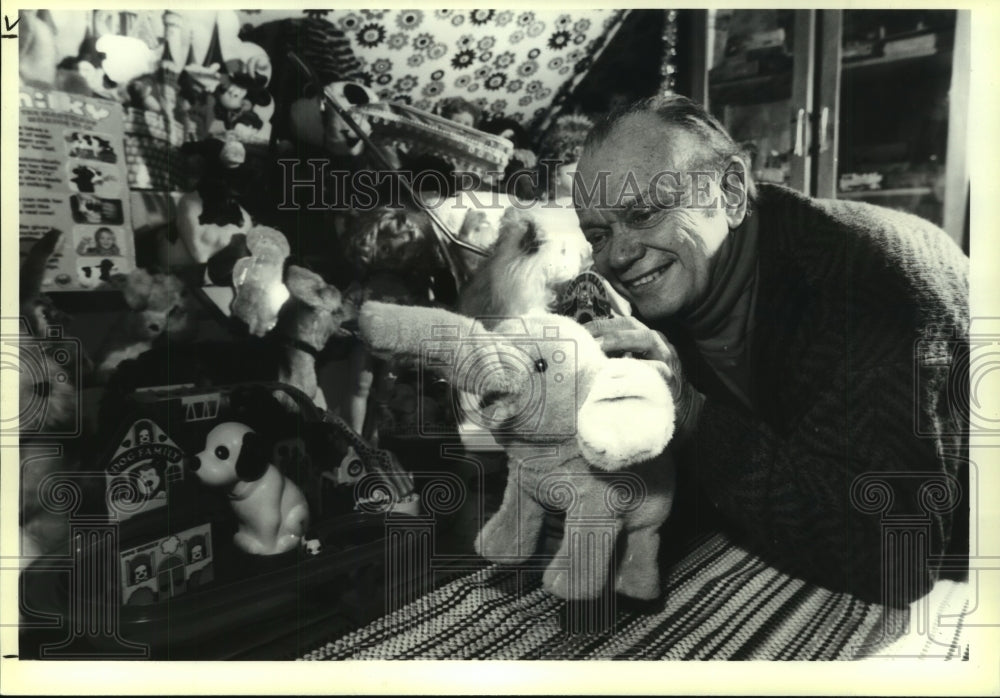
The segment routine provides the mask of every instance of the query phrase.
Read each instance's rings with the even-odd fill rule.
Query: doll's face
[[[474,127],[475,121],[473,114],[466,112],[458,112],[451,115],[450,120],[470,128]]]
[[[218,99],[220,104],[227,110],[237,110],[242,108],[243,102],[246,96],[247,92],[245,88],[235,84],[230,84],[226,90],[219,95]]]

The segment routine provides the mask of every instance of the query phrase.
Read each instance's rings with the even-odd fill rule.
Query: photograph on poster
[[[110,257],[121,256],[121,250],[118,244],[118,237],[123,234],[121,228],[113,228],[105,226],[75,226],[73,231],[76,248],[76,254],[80,256],[97,256]]]
[[[22,405],[60,399],[4,457],[20,456],[17,656],[22,664],[50,660],[640,660],[813,661],[912,659],[970,667],[992,654],[975,632],[985,621],[996,558],[981,523],[991,459],[969,443],[1000,444],[987,376],[1000,344],[1000,323],[972,306],[970,280],[980,254],[973,242],[973,35],[978,9],[651,9],[532,7],[488,9],[25,9],[18,14],[19,307],[16,334],[38,370],[21,376]],[[48,428],[58,436],[59,456],[38,461]],[[45,349],[46,342],[70,340],[75,353]]]
[[[82,194],[94,194],[100,197],[110,198],[119,196],[121,192],[121,185],[118,179],[118,169],[107,168],[92,162],[72,159],[67,164],[67,169],[69,173],[68,181],[73,185],[73,189]]]
[[[68,146],[68,153],[71,157],[82,158],[115,164],[119,158],[112,145],[112,140],[108,135],[79,131],[66,131],[66,139]]]

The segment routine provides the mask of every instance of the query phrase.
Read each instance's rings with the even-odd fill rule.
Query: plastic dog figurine
[[[215,426],[207,436],[205,449],[192,459],[189,467],[206,486],[228,487],[228,495],[239,522],[239,529],[234,537],[234,542],[242,551],[257,555],[272,555],[287,552],[302,544],[303,538],[308,525],[308,505],[302,491],[270,462],[265,440],[248,426],[237,422],[226,422]]]

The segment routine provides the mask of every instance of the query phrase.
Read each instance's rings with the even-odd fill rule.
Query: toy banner
[[[73,291],[110,288],[113,275],[130,273],[135,267],[135,254],[129,206],[129,191],[123,139],[124,109],[115,102],[55,91],[25,90],[20,93],[19,126],[19,164],[20,208],[19,229],[22,258],[38,238],[54,227],[64,232],[50,261],[42,285],[42,291]]]

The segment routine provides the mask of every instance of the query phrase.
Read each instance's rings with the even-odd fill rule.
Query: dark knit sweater
[[[682,324],[661,327],[678,349],[689,381],[706,396],[694,433],[678,447],[681,467],[690,468],[723,521],[749,547],[781,569],[834,590],[849,592],[863,598],[901,606],[926,592],[939,574],[936,558],[948,553],[967,557],[967,393],[958,386],[968,373],[968,259],[940,229],[915,216],[856,202],[811,200],[783,187],[761,185],[754,215],[759,216],[757,295],[750,338],[750,410],[724,387]],[[935,500],[941,485],[953,488],[954,501]],[[899,531],[910,531],[915,538],[899,538]]]

